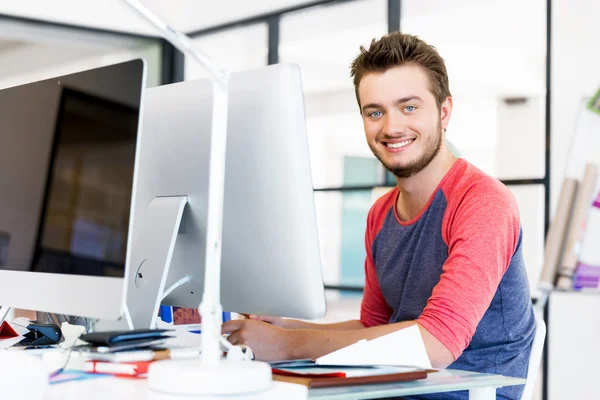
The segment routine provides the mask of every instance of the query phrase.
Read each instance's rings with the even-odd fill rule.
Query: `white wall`
[[[569,150],[574,139],[574,133],[583,97],[591,97],[600,86],[600,45],[597,34],[600,17],[600,2],[596,0],[552,0],[552,50],[551,67],[552,91],[551,98],[551,199],[553,215],[567,166]],[[600,123],[597,133],[600,137]],[[581,157],[578,153],[571,157]],[[596,162],[600,163],[600,158],[596,158]]]
[[[447,137],[460,152],[461,156],[488,174],[496,177],[497,142],[498,122],[497,98],[493,95],[467,93],[453,97],[454,102],[452,114],[447,131]]]
[[[543,151],[545,144],[545,96],[524,97],[524,103],[509,104],[502,99],[498,99],[497,110],[498,114],[497,118],[496,169],[497,176],[505,179],[524,178],[543,178],[544,172],[545,151]]]

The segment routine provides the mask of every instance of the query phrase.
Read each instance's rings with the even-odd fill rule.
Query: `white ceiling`
[[[131,10],[124,2],[117,0],[31,0],[27,1],[6,1],[0,2],[0,14],[30,18],[62,23],[147,35],[156,36],[154,29]],[[307,0],[229,0],[225,1],[193,0],[141,0],[143,4],[176,29],[186,32],[194,31],[304,4],[312,2]]]

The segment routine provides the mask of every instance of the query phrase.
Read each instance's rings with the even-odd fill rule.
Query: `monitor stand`
[[[165,287],[172,257],[184,210],[187,203],[187,196],[170,196],[168,197],[157,197],[151,202],[137,237],[133,239],[129,272],[126,277],[127,293],[125,316],[130,329],[154,329],[157,324],[159,306],[165,295]],[[184,277],[174,285],[166,294],[190,279]]]

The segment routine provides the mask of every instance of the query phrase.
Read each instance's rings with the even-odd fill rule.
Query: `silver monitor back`
[[[233,74],[230,81],[223,226],[221,282],[221,300],[225,311],[303,318],[317,318],[325,314],[325,300],[308,149],[300,71],[296,65],[277,65]],[[198,307],[203,295],[205,238],[212,97],[210,81],[198,80],[151,88],[147,91],[144,107],[144,133],[141,145],[140,167],[135,208],[134,234],[139,235],[150,203],[158,196],[187,196],[187,203],[173,252],[165,287],[170,286],[186,275],[191,276],[191,281],[175,290],[163,300],[163,304],[184,307]],[[144,327],[150,323],[147,304],[155,294],[149,293],[143,296],[129,296],[128,307],[136,327]],[[135,283],[135,265],[129,275],[129,292],[140,290]],[[141,244],[132,251],[148,252]],[[154,274],[158,276],[162,273],[159,266],[154,266]],[[153,318],[156,309],[153,304],[150,308]]]

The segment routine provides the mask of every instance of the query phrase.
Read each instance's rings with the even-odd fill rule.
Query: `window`
[[[365,140],[361,119],[350,75],[350,63],[358,53],[360,44],[367,45],[372,38],[380,37],[387,32],[386,15],[387,9],[386,2],[381,0],[367,0],[315,7],[283,16],[281,20],[280,62],[297,63],[301,68],[305,97],[308,137],[310,149],[314,188],[337,187],[347,185],[344,163],[347,157],[367,158],[375,160]],[[351,183],[359,185],[375,185],[383,183],[384,173],[380,166],[379,172]]]
[[[471,0],[446,1],[440,0],[402,0],[401,25],[403,32],[415,34],[436,47],[446,62],[450,79],[450,88],[454,98],[454,110],[447,133],[449,139],[460,151],[465,158],[491,175],[501,179],[544,178],[545,91],[546,35],[546,5],[544,0],[536,0],[524,3],[516,0],[497,2],[479,2]]]
[[[228,30],[200,36],[193,39],[198,48],[202,51],[215,63],[229,73],[261,67],[267,65],[268,50],[267,43],[267,24],[258,24]],[[201,65],[186,57],[185,64],[185,79],[188,80],[206,78],[208,74]]]
[[[367,144],[350,74],[350,63],[358,53],[360,44],[367,45],[371,40],[387,33],[387,3],[382,0],[366,0],[314,7],[285,15],[281,17],[279,57],[280,62],[297,63],[301,69],[305,98],[308,137],[314,186],[317,190],[380,185],[384,183],[385,171],[373,155]],[[365,257],[364,236],[367,214],[372,204],[371,189],[365,190],[339,190],[317,191],[315,195],[325,284],[362,287],[364,283],[364,261]]]

